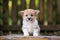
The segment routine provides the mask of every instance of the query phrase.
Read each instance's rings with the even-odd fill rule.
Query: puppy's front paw
[[[24,33],[24,36],[29,36],[29,34],[26,30]]]
[[[34,33],[33,36],[39,36],[39,34],[38,33]]]
[[[29,36],[29,34],[24,34],[24,36]]]

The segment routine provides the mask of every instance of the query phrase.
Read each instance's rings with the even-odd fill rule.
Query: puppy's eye
[[[33,16],[32,13],[31,16]]]
[[[27,14],[26,16],[28,16]]]

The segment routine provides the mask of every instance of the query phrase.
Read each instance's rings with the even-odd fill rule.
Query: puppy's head
[[[36,19],[36,14],[37,16],[40,11],[39,10],[27,9],[23,11],[18,12],[21,13],[19,14],[23,16],[23,20],[32,21]]]

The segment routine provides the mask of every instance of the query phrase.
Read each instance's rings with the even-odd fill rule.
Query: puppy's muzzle
[[[26,18],[30,21],[32,21],[32,17],[30,15]]]
[[[31,18],[28,18],[28,20],[31,20]]]

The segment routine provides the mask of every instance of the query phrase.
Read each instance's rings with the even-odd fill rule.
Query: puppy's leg
[[[27,29],[23,29],[24,36],[29,36],[28,30]]]
[[[33,36],[39,36],[39,30],[38,29],[34,29],[33,34]]]

